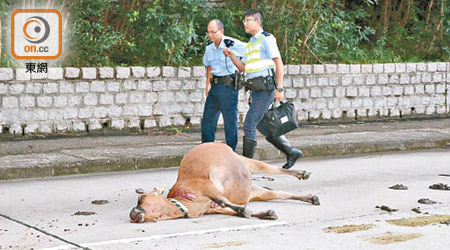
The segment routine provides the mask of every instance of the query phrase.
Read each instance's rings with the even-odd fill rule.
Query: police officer
[[[210,21],[207,27],[207,34],[211,42],[206,48],[202,63],[207,67],[206,80],[206,94],[207,98],[205,103],[202,122],[202,142],[214,142],[216,129],[220,113],[223,115],[226,142],[235,152],[238,139],[238,111],[237,107],[238,101],[238,91],[234,87],[234,80],[236,68],[230,58],[224,55],[223,49],[228,47],[237,56],[244,57],[246,46],[247,44],[230,37],[224,36],[224,29],[223,24],[218,18]]]
[[[253,9],[244,13],[244,22],[245,31],[252,36],[247,46],[245,56],[243,61],[238,59],[231,50],[225,49],[224,52],[226,56],[230,56],[234,64],[242,71],[246,71],[251,86],[247,85],[252,91],[251,94],[252,101],[244,122],[243,155],[249,158],[253,158],[256,144],[256,128],[265,136],[267,140],[287,156],[287,162],[282,168],[289,169],[294,165],[296,160],[302,156],[302,152],[292,146],[285,136],[275,138],[268,135],[267,126],[263,119],[264,113],[275,99],[279,101],[283,100],[283,65],[275,36],[263,31],[263,18],[262,13],[258,10]]]

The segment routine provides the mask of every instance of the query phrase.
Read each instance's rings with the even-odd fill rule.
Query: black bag
[[[268,131],[268,135],[276,138],[289,132],[295,129],[299,126],[295,116],[295,108],[293,102],[280,102],[280,104],[278,107],[274,107],[274,105],[272,102],[272,108],[266,111],[265,110],[264,119],[266,123]]]

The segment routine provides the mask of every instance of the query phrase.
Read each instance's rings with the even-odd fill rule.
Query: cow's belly
[[[182,161],[179,172],[178,181],[188,181],[194,179],[203,179],[212,181],[218,190],[224,194],[227,199],[236,204],[247,204],[250,196],[252,181],[251,173],[243,163],[238,155],[230,149],[227,145],[219,143],[204,143],[194,148],[188,152]]]
[[[228,199],[233,203],[241,205],[244,205],[249,203],[251,188],[251,182],[244,181],[242,182],[237,182],[231,185],[227,185],[225,189],[224,196]]]
[[[216,168],[218,171],[213,171],[210,177],[212,181],[219,190],[223,193],[225,197],[233,203],[243,205],[241,204],[246,204],[249,202],[250,192],[251,192],[252,178],[251,174],[248,170],[242,163],[239,158],[239,162],[228,163],[230,164],[234,164],[233,171],[222,171],[220,169],[224,166],[220,166]],[[228,170],[230,169],[230,166],[226,166]]]

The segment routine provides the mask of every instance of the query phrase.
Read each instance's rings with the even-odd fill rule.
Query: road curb
[[[380,152],[403,151],[416,150],[433,149],[446,147],[450,143],[450,139],[441,139],[443,140],[429,141],[395,141],[387,142],[365,143],[356,143],[336,145],[324,145],[301,148],[303,152],[306,157],[317,157],[330,156],[347,155],[356,154],[375,153]]]
[[[136,170],[150,169],[171,167],[179,165],[183,156],[184,155],[169,155],[171,156],[166,156],[147,158],[133,158],[114,160],[92,160],[76,162],[41,165],[26,167],[0,169],[0,180],[8,180],[32,178],[37,178],[61,176],[67,175],[86,174],[123,171]]]
[[[178,166],[183,158],[183,153],[177,155],[155,156],[147,158],[132,158],[109,160],[83,160],[76,162],[63,163],[40,165],[25,167],[12,167],[0,169],[0,180],[9,180],[31,178],[39,178],[69,175],[98,173],[148,169],[163,168]],[[450,138],[440,140],[428,141],[424,140],[404,141],[398,141],[362,143],[333,144],[311,145],[294,145],[303,151],[305,157],[317,157],[345,155],[382,152],[414,150],[431,149],[450,147]],[[264,148],[257,148],[255,154],[255,159],[266,160],[270,160],[285,159],[285,156],[269,144],[265,144]],[[236,152],[242,152],[239,147]]]

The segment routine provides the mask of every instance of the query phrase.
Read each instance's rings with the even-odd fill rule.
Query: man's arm
[[[212,76],[211,71],[212,70],[211,66],[207,66],[206,77],[206,96],[208,96],[211,86],[210,80]]]
[[[238,69],[240,72],[244,72],[245,70],[245,64],[235,56],[233,52],[228,48],[224,48],[224,55],[231,58],[231,59],[233,63]]]
[[[277,88],[283,88],[283,63],[280,57],[277,57],[272,59],[274,62],[276,66],[276,72],[277,84]],[[280,101],[284,99],[284,97],[283,92],[277,91],[275,91],[275,95],[274,96],[277,101]]]

